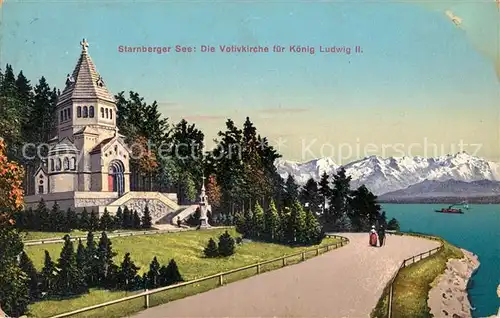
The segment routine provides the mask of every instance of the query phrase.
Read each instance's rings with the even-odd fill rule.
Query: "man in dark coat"
[[[385,237],[385,230],[383,226],[384,225],[380,226],[379,231],[378,229],[378,234],[380,246],[383,246],[384,245]]]

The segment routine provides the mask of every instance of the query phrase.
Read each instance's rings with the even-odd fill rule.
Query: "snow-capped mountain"
[[[454,155],[450,155],[434,158],[412,157],[394,157],[384,158],[377,156],[372,156],[344,165],[347,173],[352,179],[351,186],[356,187],[364,184],[373,192],[378,195],[406,188],[426,180],[436,180],[440,181],[453,180],[470,182],[471,181],[487,180],[500,181],[500,164],[487,161],[481,158],[461,152]],[[329,158],[323,158],[301,163],[280,160],[276,162],[277,170],[284,179],[291,173],[299,184],[304,184],[311,176],[317,181],[325,170],[329,175],[341,167]]]

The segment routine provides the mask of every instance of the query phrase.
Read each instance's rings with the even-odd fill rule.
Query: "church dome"
[[[78,154],[78,150],[73,144],[63,143],[59,143],[55,145],[49,150],[49,156],[52,156],[62,154]]]

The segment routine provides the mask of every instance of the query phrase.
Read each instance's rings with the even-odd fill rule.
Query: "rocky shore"
[[[437,277],[431,286],[433,286],[429,292],[428,304],[431,313],[436,317],[465,318],[472,317],[471,312],[471,305],[468,298],[467,287],[469,280],[480,264],[477,256],[470,252],[462,249],[464,256],[462,259],[452,259],[447,262],[447,266],[444,273]]]

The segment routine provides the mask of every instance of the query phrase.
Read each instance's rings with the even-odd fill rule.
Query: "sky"
[[[382,1],[212,1],[7,1],[1,4],[0,65],[11,64],[17,74],[20,69],[34,83],[44,75],[50,84],[63,90],[67,74],[73,71],[81,50],[80,41],[85,37],[89,44],[88,51],[107,86],[113,93],[134,90],[150,102],[157,100],[161,112],[174,124],[184,118],[204,131],[208,148],[229,117],[241,126],[248,115],[259,131],[288,160],[304,161],[321,157],[331,157],[338,163],[344,163],[371,155],[434,157],[463,150],[500,163],[500,60],[498,56],[500,37],[500,10],[494,0],[475,2],[461,0],[441,2]],[[269,47],[270,53],[222,53],[219,45],[244,45]],[[123,53],[118,46],[171,47],[171,53]],[[319,52],[320,47],[351,47],[351,54]],[[315,54],[290,52],[290,45],[315,47]],[[174,52],[176,45],[195,48],[191,53]],[[201,45],[214,46],[217,52],[201,52]],[[271,52],[275,45],[286,47],[284,52]],[[363,53],[354,53],[354,46],[359,46]]]

